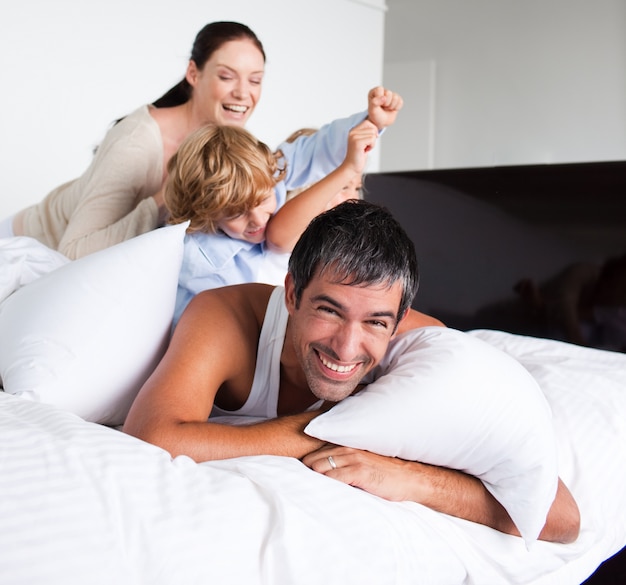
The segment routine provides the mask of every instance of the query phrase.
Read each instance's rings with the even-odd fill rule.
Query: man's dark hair
[[[350,285],[386,284],[390,287],[396,282],[401,282],[403,291],[397,318],[398,322],[410,306],[417,292],[419,276],[414,245],[402,227],[386,208],[363,200],[349,200],[325,212],[313,219],[296,244],[289,260],[289,272],[293,278],[297,307],[300,302],[303,290],[307,287],[314,275],[328,272],[339,283]]]

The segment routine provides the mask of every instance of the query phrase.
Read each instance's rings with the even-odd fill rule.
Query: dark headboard
[[[626,254],[626,162],[613,162],[420,171],[369,174],[365,181],[365,198],[387,206],[401,222],[415,243],[421,272],[421,284],[414,307],[443,319],[450,326],[461,329],[486,327],[533,335],[564,338],[558,331],[550,331],[552,325],[514,289],[522,279],[541,285],[570,267],[580,267],[581,274],[594,266],[600,269],[607,259]]]

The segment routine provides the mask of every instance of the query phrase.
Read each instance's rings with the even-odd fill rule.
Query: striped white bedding
[[[0,584],[108,584],[190,585],[198,583],[291,585],[302,584],[500,584],[579,584],[605,559],[626,545],[626,355],[582,348],[563,343],[490,331],[472,333],[518,358],[539,381],[552,407],[559,442],[561,475],[577,499],[583,516],[580,538],[571,546],[538,542],[527,551],[521,540],[472,523],[439,514],[413,503],[391,503],[312,472],[295,459],[276,457],[250,457],[198,465],[183,456],[172,460],[166,452],[113,429],[94,424],[54,408],[0,392]]]

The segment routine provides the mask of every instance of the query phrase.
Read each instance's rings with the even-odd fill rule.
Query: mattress
[[[56,407],[0,392],[0,582],[4,584],[157,584],[233,583],[285,585],[304,584],[508,584],[579,584],[626,543],[626,355],[497,331],[480,330],[469,332],[513,356],[537,379],[551,407],[558,444],[560,475],[575,497],[581,512],[581,533],[576,542],[567,545],[537,541],[527,548],[521,539],[408,502],[390,502],[313,472],[296,459],[273,456],[253,456],[198,464],[183,456],[172,458],[167,452],[109,427],[89,422]]]

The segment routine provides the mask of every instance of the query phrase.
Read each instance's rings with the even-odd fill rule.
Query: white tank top
[[[265,419],[277,417],[277,407],[280,382],[280,359],[284,341],[288,316],[284,301],[284,287],[276,287],[272,292],[268,303],[260,335],[253,384],[248,398],[245,403],[240,409],[232,411],[224,410],[214,405],[211,416],[234,416],[257,417]]]

